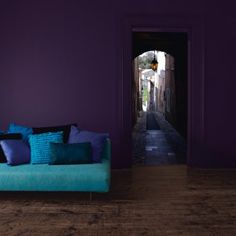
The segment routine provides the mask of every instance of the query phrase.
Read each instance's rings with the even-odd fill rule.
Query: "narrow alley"
[[[140,112],[137,122],[134,128],[133,137],[133,165],[163,165],[182,164],[186,164],[186,145],[185,141],[176,131],[164,118],[161,113],[157,112]]]

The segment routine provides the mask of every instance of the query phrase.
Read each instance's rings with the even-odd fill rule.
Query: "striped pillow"
[[[29,140],[31,151],[31,163],[34,164],[47,164],[49,163],[50,147],[50,142],[57,143],[63,143],[63,132],[61,131],[59,132],[50,132],[46,133],[29,135]]]

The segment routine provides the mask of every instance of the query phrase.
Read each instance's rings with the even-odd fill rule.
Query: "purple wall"
[[[127,167],[130,161],[123,153],[125,145],[123,138],[121,106],[122,97],[121,84],[122,72],[123,24],[127,16],[144,17],[150,15],[162,15],[193,17],[204,17],[205,21],[205,118],[205,138],[200,156],[192,162],[194,166],[209,167],[236,167],[236,151],[234,142],[236,130],[236,120],[234,88],[236,84],[234,76],[236,45],[236,19],[233,6],[228,2],[219,3],[212,1],[214,8],[203,0],[191,2],[186,0],[176,1],[161,0],[152,2],[151,7],[143,1],[118,1],[112,2],[107,0],[95,1],[60,1],[56,0],[16,1],[1,1],[0,10],[0,106],[1,112],[0,129],[6,129],[9,122],[15,122],[29,126],[52,125],[77,122],[79,127],[86,129],[110,133],[113,145],[113,167]]]

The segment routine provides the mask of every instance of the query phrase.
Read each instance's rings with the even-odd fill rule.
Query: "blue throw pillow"
[[[50,165],[61,164],[85,164],[92,163],[92,152],[91,143],[87,142],[88,143],[76,143],[72,144],[56,143],[50,143],[50,159],[49,163]]]
[[[69,138],[68,143],[79,143],[90,142],[92,146],[92,159],[94,163],[98,163],[102,161],[102,153],[106,139],[110,136],[106,133],[99,133],[81,130],[80,132],[75,126],[72,126]]]
[[[10,140],[8,139],[13,140],[11,139],[18,140],[22,140],[22,134],[18,133],[16,134],[13,133],[9,134],[0,134],[0,140]],[[2,149],[1,144],[0,147],[0,163],[4,163],[7,162],[6,157]]]
[[[39,134],[30,135],[29,137],[29,141],[31,150],[31,163],[34,164],[47,164],[49,163],[50,147],[50,142],[58,143],[62,143],[63,141],[63,132],[61,131],[59,132],[51,132]]]
[[[5,156],[7,161],[7,164],[12,165],[17,165],[27,163],[31,162],[30,161],[30,149],[28,145],[24,142],[21,140],[2,140],[0,143]]]
[[[29,135],[33,133],[33,132],[32,128],[20,125],[14,124],[16,123],[12,123],[9,125],[8,132],[9,133],[21,133],[22,135],[23,140],[28,143],[28,139]]]

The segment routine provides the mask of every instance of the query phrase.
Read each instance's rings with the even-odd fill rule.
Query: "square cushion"
[[[74,126],[78,126],[75,124],[69,124],[67,125],[54,126],[48,127],[33,127],[33,134],[38,134],[50,132],[57,132],[62,131],[63,133],[63,142],[66,143],[67,143],[70,132],[71,127],[72,125]]]
[[[99,133],[88,131],[83,130],[79,131],[77,127],[73,126],[72,125],[70,135],[68,141],[68,143],[79,143],[90,142],[92,146],[92,159],[94,163],[98,163],[101,162],[102,153],[106,139],[110,136],[106,133]]]
[[[7,164],[12,165],[17,165],[27,163],[31,162],[30,161],[30,149],[28,145],[22,140],[2,140],[1,142],[0,140],[0,144],[5,155],[7,162]]]
[[[33,131],[31,127],[28,127],[20,125],[14,123],[10,123],[8,130],[8,133],[20,133],[22,134],[23,142],[24,140],[27,144],[28,143],[28,139],[29,135],[33,133]]]
[[[20,133],[13,133],[9,134],[0,134],[0,140],[10,140],[14,139],[17,140],[21,140],[22,138],[22,134]],[[7,162],[6,157],[3,150],[2,149],[1,144],[0,146],[0,163],[4,163]]]
[[[87,142],[88,143],[76,143],[72,144],[56,143],[50,143],[50,159],[49,164],[53,165],[54,164],[87,164],[92,163],[92,152],[91,143]]]
[[[34,134],[29,136],[29,140],[31,151],[31,163],[34,164],[49,164],[50,142],[58,143],[62,143],[63,141],[63,133],[62,131],[60,132],[51,132],[39,134]]]

